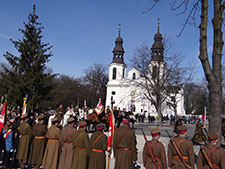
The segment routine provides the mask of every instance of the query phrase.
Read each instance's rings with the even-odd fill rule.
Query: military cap
[[[72,117],[71,117],[69,118],[68,118],[67,122],[70,123],[75,121],[76,120]]]
[[[184,125],[179,125],[181,126],[177,126],[178,132],[181,133],[185,133],[187,130],[186,126]]]
[[[155,128],[151,130],[152,137],[153,136],[155,136],[160,134],[160,130],[157,128]]]
[[[28,114],[26,113],[22,115],[21,118],[24,119],[28,117]]]
[[[57,122],[58,121],[57,117],[56,117],[52,119],[51,122]]]
[[[212,132],[208,132],[207,136],[208,134],[208,138],[210,141],[218,139],[219,136],[218,135],[216,132],[210,131]]]
[[[100,130],[105,128],[105,125],[102,123],[99,123],[99,125],[98,123],[96,127],[98,127],[96,128]]]
[[[44,114],[40,114],[40,116],[39,114],[37,118],[40,120],[45,118]]]
[[[129,122],[130,121],[126,118],[124,118],[123,117],[122,122],[128,124]]]
[[[82,127],[87,125],[86,121],[80,121],[79,123],[79,127]]]

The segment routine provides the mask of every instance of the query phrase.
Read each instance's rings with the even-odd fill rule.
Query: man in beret
[[[165,149],[162,143],[159,141],[158,140],[160,136],[160,130],[157,128],[151,130],[152,140],[145,143],[143,150],[143,162],[146,169],[157,169],[157,167],[154,163],[151,157],[148,147],[150,147],[151,151],[158,166],[162,169],[167,169],[167,162],[166,158]],[[149,146],[146,145],[148,144]]]
[[[177,126],[178,137],[172,138],[171,139],[168,146],[168,167],[174,169],[186,169],[188,168],[184,165],[186,164],[193,169],[195,168],[194,153],[193,145],[191,141],[185,138],[187,134],[187,130],[186,126],[183,125]],[[173,146],[172,141],[174,142],[180,153],[182,157],[182,160],[181,158],[176,150],[174,144]]]
[[[70,169],[72,165],[73,150],[72,147],[72,140],[75,134],[76,130],[74,127],[74,123],[75,119],[73,117],[69,117],[67,121],[68,123],[64,129],[63,129],[61,133],[62,133],[62,139],[60,140],[63,148],[62,153],[60,157],[60,160],[58,169]]]
[[[113,143],[113,150],[115,158],[115,168],[113,169],[129,169],[133,168],[133,162],[137,161],[137,151],[136,144],[137,144],[136,140],[136,136],[134,130],[130,129],[129,124],[129,120],[125,118],[123,118],[121,127],[116,129],[115,131]]]
[[[25,114],[23,114],[21,118],[22,118],[22,122],[19,126],[19,131],[20,135],[18,148],[17,151],[16,159],[18,159],[20,164],[20,167],[23,168],[24,168],[27,161],[28,157],[29,148],[32,135],[32,131],[31,127],[28,123],[29,118],[27,113]]]
[[[90,145],[89,138],[85,131],[87,123],[84,121],[80,121],[79,124],[79,130],[75,132],[75,134],[73,138],[72,142],[74,153],[72,165],[72,169],[87,169],[88,165],[88,160],[90,153]]]
[[[47,144],[43,160],[42,165],[44,169],[56,169],[58,167],[58,163],[60,152],[61,146],[60,142],[61,138],[61,133],[59,128],[57,127],[59,123],[57,117],[56,117],[51,120],[52,124],[52,126],[48,129],[47,134],[48,141]]]
[[[106,167],[106,159],[105,152],[107,149],[107,137],[104,133],[104,128],[105,128],[103,123],[101,123],[97,125],[97,131],[92,135],[90,140],[91,150],[89,165],[89,169],[105,169]]]
[[[38,118],[38,123],[33,127],[33,131],[34,139],[32,143],[30,155],[29,159],[29,163],[36,169],[40,168],[40,167],[42,163],[43,158],[45,150],[45,147],[47,142],[46,135],[47,131],[47,127],[44,123],[44,114],[40,114],[37,118]]]
[[[219,137],[217,133],[215,132],[208,132],[208,138],[209,144],[200,148],[203,148],[199,151],[198,155],[197,166],[198,169],[206,169],[210,168],[209,165],[210,162],[214,168],[215,169],[224,169],[225,167],[225,151],[219,147],[217,145],[218,139]],[[206,158],[203,153],[203,152],[205,152]],[[207,156],[209,161],[208,163],[207,158]]]

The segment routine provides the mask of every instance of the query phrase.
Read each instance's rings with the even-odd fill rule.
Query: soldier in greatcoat
[[[73,138],[72,142],[74,153],[72,165],[72,169],[87,169],[88,167],[88,159],[90,155],[90,145],[89,138],[85,131],[87,123],[84,121],[80,121],[79,124],[79,130],[75,132],[75,134]]]
[[[61,133],[62,133],[62,137],[61,141],[62,147],[62,153],[60,157],[60,160],[58,169],[71,169],[72,163],[73,153],[72,144],[72,140],[75,134],[76,130],[74,127],[74,123],[75,119],[72,117],[71,117],[66,121],[68,122],[67,126],[63,129]]]
[[[137,161],[137,151],[136,144],[137,144],[136,140],[136,136],[134,130],[132,130],[129,126],[129,120],[125,118],[123,118],[121,127],[116,129],[115,131],[113,143],[113,150],[115,158],[115,168],[113,169],[129,169],[133,168],[133,162]]]
[[[151,130],[152,140],[147,143],[145,143],[143,151],[143,159],[144,167],[147,169],[157,169],[157,167],[154,163],[150,154],[148,147],[150,147],[151,151],[156,162],[158,166],[162,169],[167,169],[167,162],[166,158],[165,149],[162,143],[159,141],[158,140],[160,136],[160,130],[157,128]],[[149,146],[146,145],[148,144]]]
[[[101,123],[97,125],[97,131],[92,135],[90,140],[91,150],[89,165],[89,169],[105,169],[106,167],[106,159],[105,152],[107,149],[107,136],[103,133],[104,129],[105,128],[103,123]]]
[[[42,164],[43,168],[48,169],[56,169],[58,167],[58,163],[60,152],[61,146],[60,142],[61,138],[61,132],[59,128],[57,127],[59,123],[57,118],[54,118],[50,121],[52,122],[52,126],[48,129],[47,134],[48,141],[47,144],[43,160]]]
[[[185,138],[187,134],[187,130],[186,126],[182,125],[181,125],[177,127],[178,136],[174,138],[170,138],[174,140],[171,140],[170,141],[168,147],[168,167],[172,169],[186,169],[188,168],[184,165],[186,164],[193,169],[195,168],[194,153],[194,151],[193,146],[191,141]],[[182,160],[180,157],[173,144],[172,145],[172,141],[177,145],[178,150],[180,153],[182,157]]]
[[[21,118],[22,118],[22,122],[19,126],[19,131],[20,135],[18,149],[17,147],[17,152],[16,159],[18,159],[20,164],[20,167],[23,168],[24,168],[28,158],[29,149],[32,136],[32,131],[31,127],[28,123],[29,118],[28,115],[29,114],[23,114]]]
[[[197,167],[199,169],[209,169],[209,163],[211,163],[213,168],[216,169],[225,169],[225,151],[218,146],[217,145],[218,139],[219,137],[217,133],[215,132],[208,132],[208,138],[209,144],[205,146],[201,147],[201,149],[198,154]],[[205,152],[206,158],[203,153],[203,152]],[[207,161],[207,156],[208,158],[209,161]]]
[[[44,123],[44,114],[40,114],[38,117],[38,123],[33,127],[33,131],[34,139],[32,143],[30,155],[29,159],[29,163],[36,169],[40,168],[40,166],[41,166],[44,154],[47,141],[46,135],[47,131],[47,127]]]

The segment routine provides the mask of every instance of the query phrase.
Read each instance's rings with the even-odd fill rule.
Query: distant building
[[[113,60],[111,64],[109,64],[109,80],[107,84],[106,106],[111,106],[112,98],[114,102],[113,106],[122,109],[131,110],[136,113],[146,112],[152,115],[157,115],[156,109],[151,103],[145,96],[144,93],[147,92],[143,87],[138,87],[136,84],[144,80],[140,73],[137,69],[133,68],[127,72],[127,67],[124,61],[124,54],[125,52],[123,46],[123,40],[120,34],[120,27],[119,32],[115,42],[115,46],[112,52],[113,54]],[[149,68],[152,73],[148,76],[155,79],[154,74],[158,67],[162,72],[166,66],[166,62],[164,62],[164,47],[162,41],[162,36],[159,30],[159,25],[158,30],[154,37],[154,42],[152,46],[152,56],[151,60],[149,64]],[[174,99],[178,100],[176,109],[179,116],[185,115],[184,104],[183,91],[181,88],[175,99],[171,92],[171,97],[167,98],[162,105],[162,111],[163,115],[170,114],[174,114],[174,111],[169,107]]]

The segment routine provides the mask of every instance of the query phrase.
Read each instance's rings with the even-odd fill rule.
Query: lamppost
[[[77,91],[78,89],[77,100],[77,105],[79,109],[79,91],[80,85],[76,86],[78,87]]]
[[[117,94],[116,93],[115,91],[112,91],[111,102],[111,108],[113,111],[113,104],[115,104],[115,100],[113,100],[113,95]]]

